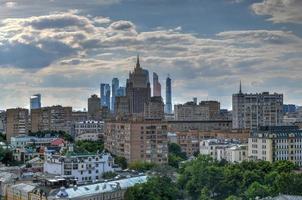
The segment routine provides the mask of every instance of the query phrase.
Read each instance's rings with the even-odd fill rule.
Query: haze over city
[[[160,81],[163,87],[169,73],[173,82],[173,103],[183,103],[197,96],[199,100],[214,99],[220,101],[221,107],[231,109],[231,95],[239,90],[239,81],[242,80],[243,92],[259,92],[266,91],[284,93],[284,103],[300,104],[302,96],[301,85],[302,38],[301,19],[302,2],[298,0],[260,0],[256,1],[246,0],[186,0],[92,0],[84,3],[79,0],[67,1],[51,0],[42,2],[37,0],[8,1],[0,0],[0,61],[1,109],[12,107],[29,107],[29,96],[36,93],[41,93],[43,97],[42,103],[44,106],[57,104],[71,106],[75,109],[87,108],[87,98],[94,93],[99,94],[100,83],[110,83],[113,77],[118,77],[122,85],[126,85],[125,81],[135,64],[136,54],[140,54],[142,67],[159,75]]]

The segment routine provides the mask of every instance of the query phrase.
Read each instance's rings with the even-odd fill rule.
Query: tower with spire
[[[129,78],[127,79],[126,90],[126,95],[129,101],[129,112],[130,114],[139,113],[143,113],[144,111],[144,103],[145,103],[150,100],[151,95],[151,91],[149,78],[149,74],[148,70],[141,68],[139,55],[137,55],[136,63],[135,67],[133,71],[129,73]]]

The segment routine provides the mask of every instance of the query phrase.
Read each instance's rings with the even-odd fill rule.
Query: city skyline
[[[0,33],[8,33],[0,35],[0,76],[1,94],[0,109],[16,107],[29,107],[28,97],[39,92],[43,97],[43,105],[57,105],[72,106],[76,109],[82,109],[86,107],[88,97],[92,94],[99,94],[99,83],[111,83],[113,76],[118,78],[124,86],[128,73],[133,67],[137,53],[141,54],[141,63],[144,68],[159,75],[163,89],[166,77],[169,73],[173,80],[173,104],[188,102],[195,96],[200,100],[212,99],[221,102],[221,107],[231,109],[232,94],[238,91],[239,80],[242,80],[243,92],[252,93],[270,91],[284,94],[284,103],[301,104],[302,92],[299,86],[301,82],[302,44],[301,14],[302,4],[296,0],[287,1],[281,0],[279,4],[272,0],[262,0],[256,1],[234,0],[202,1],[191,0],[187,2],[176,0],[172,6],[171,0],[145,1],[132,0],[92,1],[84,5],[78,0],[64,3],[55,0],[38,3],[34,0],[16,1],[0,1]],[[161,93],[164,99],[165,88]],[[130,14],[136,12],[135,17]]]

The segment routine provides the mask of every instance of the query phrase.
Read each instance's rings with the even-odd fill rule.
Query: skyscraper
[[[149,75],[148,71],[141,68],[139,60],[139,56],[137,56],[137,62],[134,71],[129,73],[129,77],[127,80],[126,91],[126,95],[129,101],[129,111],[131,114],[136,113],[134,114],[141,113],[141,115],[144,111],[144,103],[145,103],[150,100],[151,92],[149,79]]]
[[[160,85],[158,78],[158,76],[154,71],[153,76],[153,96],[161,96],[161,83]]]
[[[171,82],[171,78],[168,76],[166,80],[166,100],[165,111],[167,114],[171,114],[172,112],[172,93]]]
[[[41,94],[35,94],[31,96],[30,99],[30,109],[34,109],[41,108]]]
[[[125,92],[126,88],[124,87],[120,87],[117,89],[116,96],[117,97],[126,96],[126,90]]]
[[[111,104],[111,108],[112,112],[114,112],[115,98],[117,95],[117,91],[119,87],[119,79],[117,78],[113,78],[112,81],[112,91]]]
[[[101,103],[101,107],[108,107],[106,108],[110,109],[110,85],[108,84],[103,83],[99,86],[101,87],[100,90]]]
[[[233,120],[232,121],[234,129],[252,129],[257,128],[260,126],[276,126],[281,125],[283,116],[283,94],[279,94],[275,93],[270,95],[269,92],[258,93],[254,94],[246,94],[242,93],[241,84],[240,84],[239,93],[233,94],[232,99],[232,103],[233,111],[232,116]]]

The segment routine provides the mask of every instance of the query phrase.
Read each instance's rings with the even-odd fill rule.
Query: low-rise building
[[[51,144],[53,141],[57,139],[57,137],[37,137],[25,135],[23,134],[24,135],[19,135],[11,138],[10,143],[11,141],[11,146],[16,148],[19,147],[21,148],[31,144],[36,146],[37,147],[43,146],[47,146]]]
[[[226,149],[226,160],[229,162],[235,163],[239,163],[245,160],[248,160],[248,145],[246,144],[241,144],[239,145],[235,145]]]
[[[6,199],[9,200],[29,200],[30,198],[30,192],[32,192],[35,188],[36,186],[28,184],[22,183],[18,183],[20,184],[10,185],[7,188],[6,195]]]
[[[248,141],[248,153],[249,159],[254,160],[264,160],[272,162],[280,160],[287,160],[291,161],[300,166],[302,166],[302,130],[295,126],[265,126],[253,131]]]
[[[113,167],[114,161],[109,153],[99,153],[95,154],[85,153],[76,153],[71,150],[64,155],[65,156],[48,154],[45,156],[44,167],[44,173],[69,177],[76,178],[78,183],[82,183],[93,182],[97,181],[101,179],[103,173],[113,171]]]
[[[106,182],[103,182],[89,185],[79,186],[75,186],[68,188],[63,188],[65,187],[60,188],[56,193],[55,191],[53,195],[48,196],[48,200],[54,200],[58,199],[65,200],[114,200],[120,200],[124,199],[124,194],[126,190],[130,187],[132,187],[137,184],[145,183],[147,180],[147,176],[143,175],[143,176],[132,177],[123,179]]]

